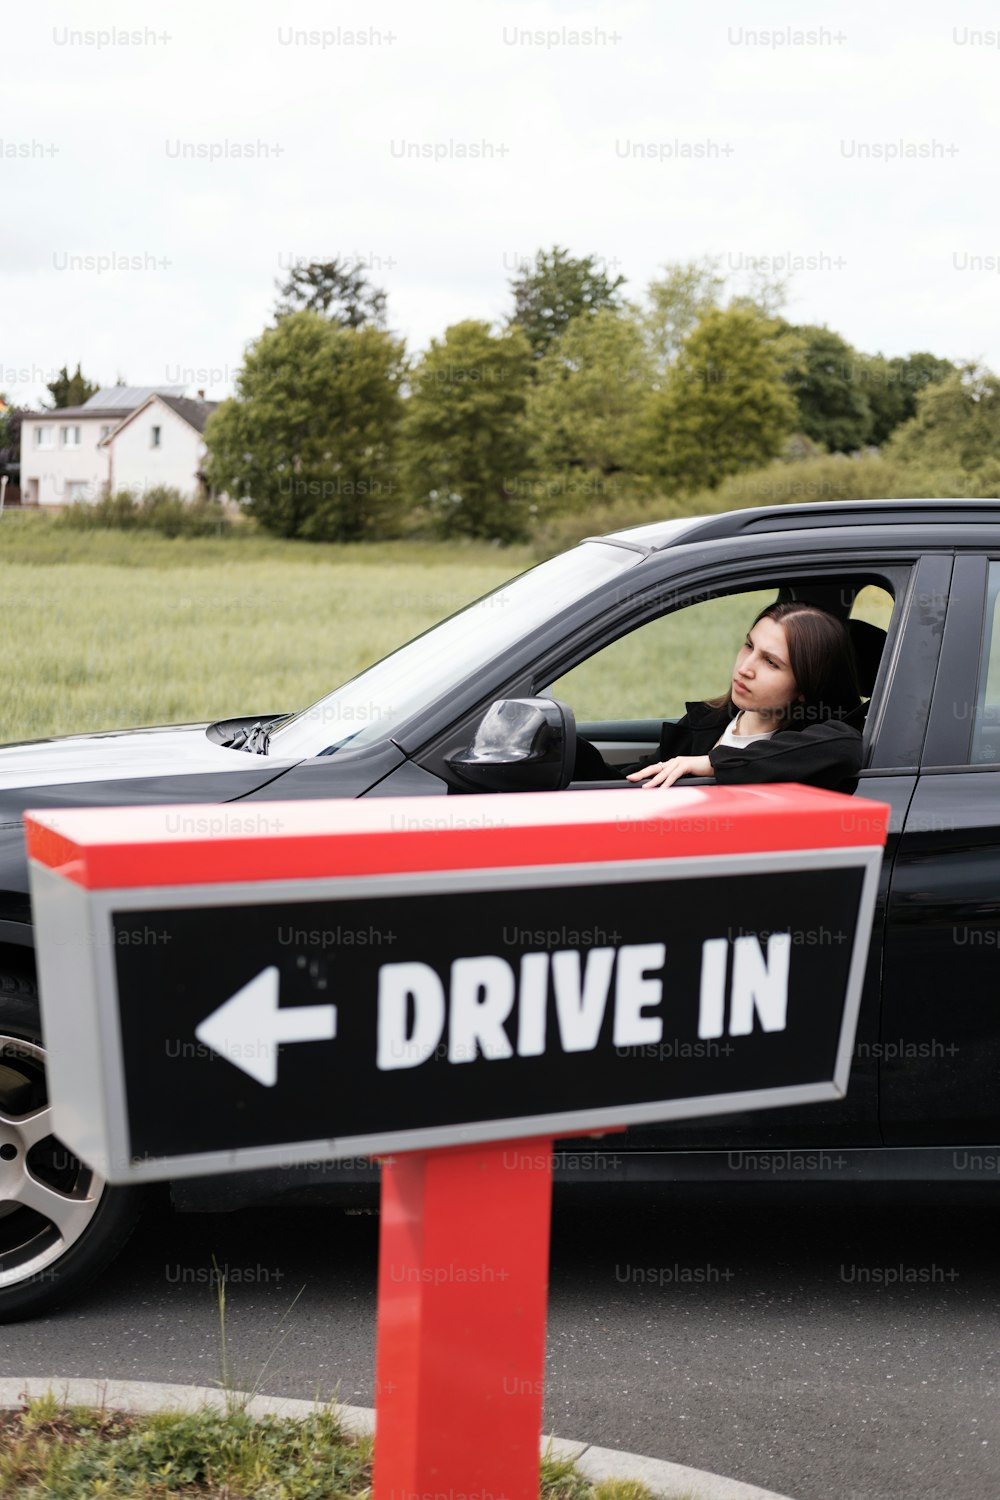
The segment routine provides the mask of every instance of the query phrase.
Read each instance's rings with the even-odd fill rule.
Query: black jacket
[[[625,768],[625,773],[678,756],[708,755],[717,784],[795,782],[848,792],[855,790],[862,759],[862,738],[858,729],[843,721],[833,719],[810,724],[801,729],[779,730],[771,737],[742,748],[716,746],[716,742],[738,710],[730,703],[714,709],[704,702],[686,703],[686,713],[679,721],[664,723],[657,753]],[[589,742],[579,740],[576,779],[609,779],[620,772],[606,765]]]

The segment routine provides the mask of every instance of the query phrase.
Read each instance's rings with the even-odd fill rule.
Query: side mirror
[[[524,698],[495,700],[480,722],[472,744],[447,756],[446,761],[458,779],[471,789],[479,791],[547,791],[564,789],[572,779],[576,752],[576,728],[572,709],[560,701],[547,698]]]

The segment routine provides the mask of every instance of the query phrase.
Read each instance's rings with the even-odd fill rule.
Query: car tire
[[[44,1050],[35,977],[6,968],[0,972],[0,1324],[43,1313],[76,1292],[114,1260],[138,1220],[143,1197],[142,1190],[113,1188],[69,1151],[45,1126],[49,1123]]]

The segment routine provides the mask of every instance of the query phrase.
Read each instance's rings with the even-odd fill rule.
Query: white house
[[[185,397],[172,393],[157,392],[152,394],[99,441],[99,448],[109,456],[107,481],[111,493],[123,490],[141,494],[156,486],[171,486],[190,499],[204,492],[202,471],[207,451],[203,436],[206,420],[219,403]]]
[[[192,498],[201,491],[200,469],[206,452],[202,434],[207,417],[218,403],[183,397],[184,387],[117,387],[101,389],[80,406],[30,414],[22,419],[20,481],[23,505],[45,507],[98,499],[105,493],[125,488],[139,493],[154,485],[169,484]]]
[[[24,416],[21,427],[20,485],[23,505],[52,506],[100,498],[108,481],[108,453],[99,446],[121,421],[160,388],[118,386],[99,390],[82,405]],[[184,387],[165,387],[164,392],[173,395],[181,394]]]

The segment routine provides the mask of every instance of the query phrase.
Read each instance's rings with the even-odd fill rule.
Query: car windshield
[[[642,551],[602,542],[588,542],[532,568],[433,627],[273,730],[268,745],[268,755],[281,757],[331,755],[346,749],[355,750],[387,737],[430,700],[443,697],[525,636],[611,578],[642,561]]]

